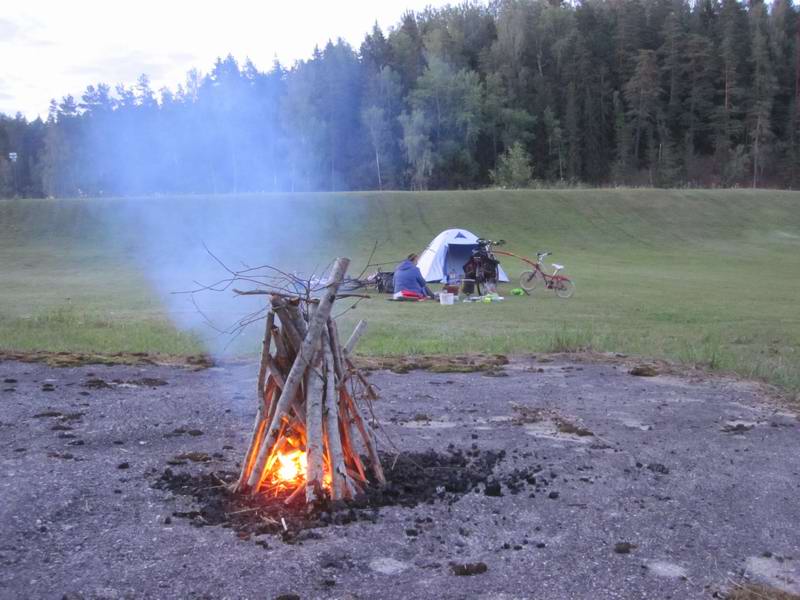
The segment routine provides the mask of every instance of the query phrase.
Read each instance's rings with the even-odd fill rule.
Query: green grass
[[[142,232],[125,219],[109,219],[109,215],[126,214],[132,208],[155,214],[166,206],[181,216],[181,229],[202,218],[202,207],[223,205],[238,213],[265,207],[282,215],[279,228],[261,219],[243,220],[249,228],[260,222],[271,243],[269,260],[289,269],[314,267],[335,255],[350,255],[356,264],[366,259],[375,241],[380,241],[375,260],[393,260],[424,247],[441,229],[463,226],[481,235],[508,240],[508,250],[531,256],[539,249],[553,250],[552,260],[563,264],[578,286],[574,298],[564,301],[541,289],[531,297],[509,297],[504,303],[456,305],[390,303],[379,297],[362,303],[343,318],[345,330],[356,318],[367,318],[371,329],[359,348],[362,353],[384,354],[485,352],[512,353],[590,349],[674,359],[770,381],[792,390],[800,390],[800,193],[763,191],[668,191],[623,189],[330,194],[111,200],[37,200],[0,202],[0,347],[8,349],[78,350],[99,352],[144,351],[189,354],[201,350],[202,332],[179,333],[171,324],[161,298],[149,286],[146,270],[134,255]],[[510,258],[503,263],[513,280],[524,267]],[[256,330],[236,347],[240,352],[255,348]],[[177,232],[179,243],[197,243]]]

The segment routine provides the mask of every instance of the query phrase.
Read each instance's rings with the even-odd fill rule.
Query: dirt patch
[[[768,586],[751,584],[745,585],[738,585],[731,591],[727,595],[723,596],[725,600],[800,600],[800,595],[790,593]]]
[[[434,373],[462,373],[485,372],[497,375],[503,366],[509,364],[509,359],[504,355],[480,355],[434,356],[426,355],[412,356],[365,357],[358,356],[355,362],[359,368],[367,371],[374,370],[387,370],[400,374],[408,373],[415,370],[422,370]]]
[[[214,366],[213,360],[206,355],[173,356],[144,353],[120,353],[104,354],[69,352],[24,351],[0,351],[0,362],[13,361],[28,363],[43,363],[53,367],[77,367],[89,365],[127,365],[138,366],[151,365],[174,366],[191,368],[195,370],[205,369]]]
[[[568,434],[584,437],[594,436],[594,433],[587,428],[577,424],[561,415],[554,410],[550,409],[534,408],[522,405],[512,404],[511,406],[515,413],[511,420],[512,424],[521,426],[550,421],[558,432]]]
[[[119,387],[148,387],[153,388],[168,385],[167,380],[160,378],[149,377],[130,379],[115,379],[108,381],[93,376],[85,381],[81,386],[90,389],[111,389]]]
[[[631,375],[645,377],[651,377],[659,375],[660,373],[657,367],[653,365],[649,364],[641,364],[635,366],[631,368],[629,372]]]
[[[561,417],[556,417],[554,420],[557,429],[560,433],[564,433],[576,435],[580,437],[585,437],[594,436],[593,432],[586,428],[578,425]]]

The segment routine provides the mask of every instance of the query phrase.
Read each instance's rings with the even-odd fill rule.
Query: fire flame
[[[282,453],[277,455],[277,466],[274,472],[274,477],[277,483],[292,484],[297,484],[305,479],[307,466],[306,453],[300,450],[296,450],[288,453]]]

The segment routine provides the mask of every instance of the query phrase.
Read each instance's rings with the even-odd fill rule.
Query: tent
[[[454,271],[458,277],[463,277],[463,266],[470,258],[472,250],[476,248],[478,237],[474,234],[464,229],[450,229],[442,232],[436,237],[420,255],[417,265],[424,279],[428,282],[438,282],[446,280],[447,274]],[[508,282],[509,280],[502,268],[498,264],[498,273],[499,281]]]

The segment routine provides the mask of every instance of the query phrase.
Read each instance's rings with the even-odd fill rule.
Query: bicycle
[[[494,241],[482,238],[476,239],[477,247],[473,250],[469,260],[463,266],[464,275],[467,280],[474,280],[478,295],[481,295],[481,285],[483,285],[486,292],[491,293],[496,291],[498,276],[498,270],[499,262],[493,253],[495,247],[505,244],[504,240]]]
[[[532,270],[524,271],[520,276],[520,285],[525,291],[530,293],[538,286],[540,281],[544,283],[546,289],[552,289],[558,297],[565,299],[570,298],[574,293],[575,289],[575,285],[569,277],[559,274],[564,269],[563,265],[553,263],[554,272],[551,274],[546,273],[541,266],[542,260],[553,253],[550,252],[538,252],[536,262],[520,257],[523,261],[532,266]]]

